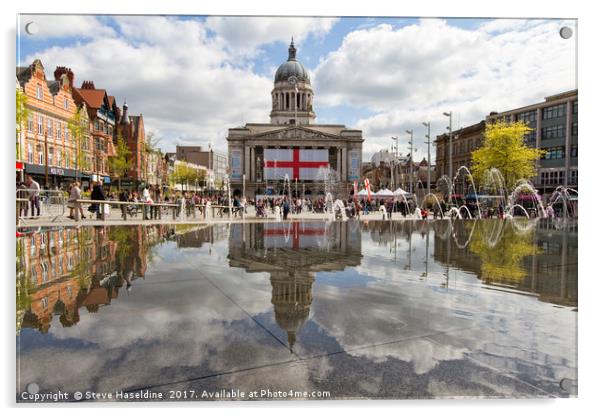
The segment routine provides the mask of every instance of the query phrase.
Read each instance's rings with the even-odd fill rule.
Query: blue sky
[[[287,58],[287,46],[293,35],[298,49],[297,57],[311,73],[317,122],[345,124],[364,131],[364,160],[377,150],[390,147],[392,135],[405,137],[405,129],[421,132],[423,121],[431,121],[433,136],[443,133],[447,120],[440,114],[444,111],[454,111],[454,128],[478,122],[491,111],[502,111],[542,100],[545,96],[575,88],[575,40],[561,40],[557,31],[563,26],[575,27],[575,21],[505,19],[336,18],[180,16],[101,16],[21,15],[17,49],[17,63],[27,65],[35,58],[41,58],[50,78],[56,65],[72,67],[78,87],[84,79],[93,79],[97,88],[104,88],[121,103],[126,97],[132,114],[144,114],[146,129],[163,138],[160,144],[164,151],[172,151],[176,144],[212,144],[214,148],[225,150],[227,129],[248,122],[268,122],[274,70]],[[38,33],[32,37],[23,30],[28,22],[37,23]],[[415,158],[425,157],[426,147],[420,142]]]

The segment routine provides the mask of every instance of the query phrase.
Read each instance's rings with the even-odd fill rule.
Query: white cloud
[[[292,35],[298,45],[304,42],[310,35],[319,38],[327,34],[338,20],[337,18],[289,17],[208,17],[206,26],[215,33],[228,49],[245,54],[254,54],[259,45],[277,42],[289,42]]]
[[[509,20],[495,20],[482,25],[475,31],[452,26],[440,19],[423,19],[418,23],[397,29],[387,24],[348,33],[339,48],[324,58],[313,72],[317,93],[316,103],[328,106],[349,105],[371,109],[375,114],[357,121],[356,127],[363,129],[365,138],[364,153],[365,158],[375,151],[391,145],[390,135],[404,136],[403,153],[407,153],[405,142],[405,130],[411,128],[420,133],[416,145],[420,150],[418,159],[426,153],[423,137],[425,129],[420,122],[432,120],[432,138],[444,132],[447,121],[442,115],[443,111],[454,111],[454,129],[478,122],[491,111],[501,111],[543,100],[544,96],[575,88],[575,42],[562,40],[558,34],[560,27],[567,25],[576,29],[573,21]]]
[[[50,38],[68,37],[72,36],[77,37],[89,38],[101,36],[112,36],[116,33],[108,26],[104,25],[97,17],[82,15],[20,15],[19,22],[19,32],[21,36],[26,36],[30,39],[35,40],[42,40]],[[25,28],[30,23],[34,23],[38,31],[34,35],[29,35]]]

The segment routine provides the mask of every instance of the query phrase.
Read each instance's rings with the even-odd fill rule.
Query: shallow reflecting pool
[[[343,222],[242,223],[207,226],[182,225],[20,229],[17,238],[17,400],[30,402],[34,393],[66,393],[58,400],[175,400],[320,398],[554,397],[577,395],[577,223],[520,220],[367,222]]]

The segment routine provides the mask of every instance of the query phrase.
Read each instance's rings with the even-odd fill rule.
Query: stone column
[[[341,178],[342,178],[341,167],[341,148],[339,147],[336,148],[337,156],[337,164],[336,171]]]
[[[248,180],[250,176],[250,165],[249,161],[250,157],[250,150],[249,146],[245,144],[244,149],[243,173],[245,174],[246,180]]]
[[[342,150],[342,171],[341,180],[346,182],[347,180],[347,162],[348,164],[347,156],[348,158],[347,151],[347,146],[345,145]]]
[[[256,169],[255,150],[255,146],[252,146],[250,150],[250,179],[249,177],[250,182],[255,183],[256,181],[256,175],[255,171]]]
[[[564,186],[568,187],[571,163],[571,144],[572,122],[572,113],[573,101],[566,101],[566,110],[567,112],[566,117],[565,140],[565,163]]]

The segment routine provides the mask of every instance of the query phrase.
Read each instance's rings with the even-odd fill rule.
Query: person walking
[[[118,200],[121,202],[128,202],[129,200],[129,192],[125,189],[124,189],[119,192],[118,196]],[[122,217],[125,221],[127,219],[127,215],[128,205],[126,204],[120,204],[120,208]]]
[[[26,186],[28,190],[28,196],[31,207],[32,218],[35,216],[40,217],[40,203],[39,199],[40,195],[40,185],[29,175],[27,175],[26,180]],[[37,213],[37,216],[34,212],[34,209]]]
[[[69,195],[68,204],[70,209],[70,213],[69,218],[73,219],[77,222],[80,218],[85,219],[85,217],[81,203],[79,201],[81,198],[81,189],[79,188],[79,184],[76,180],[71,186]]]

